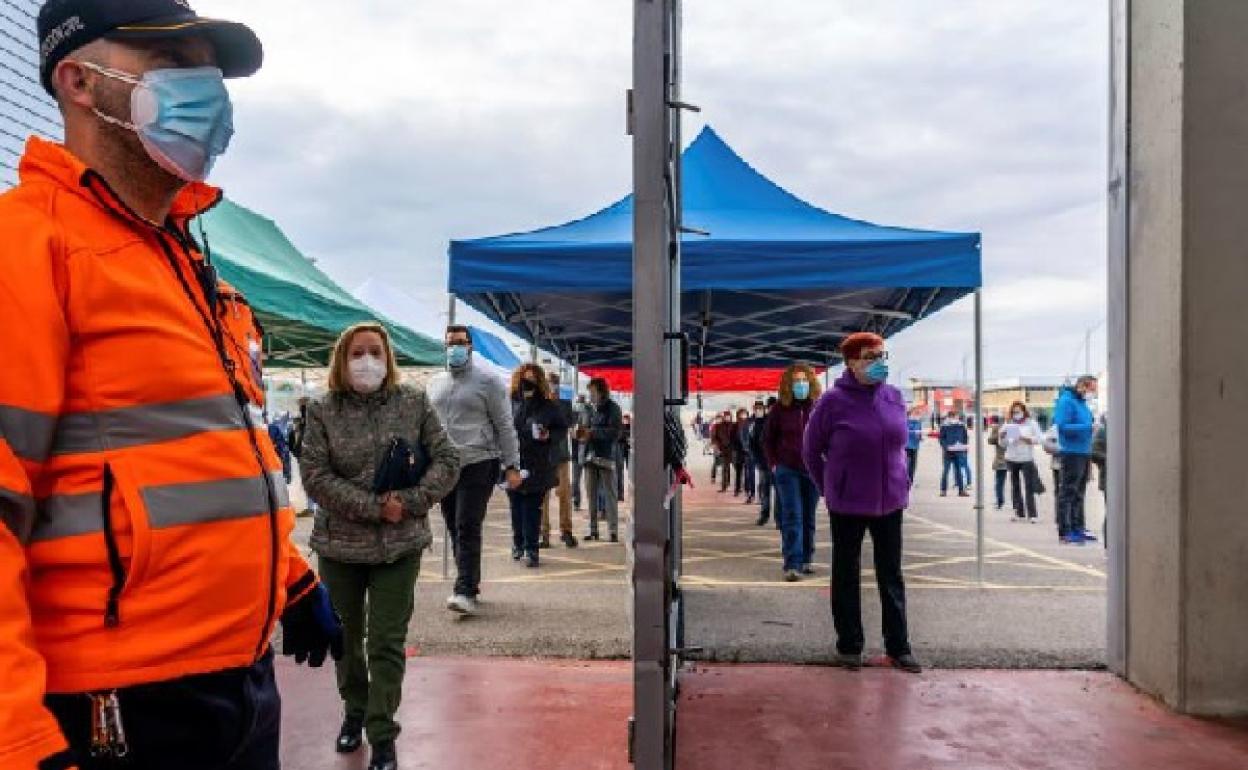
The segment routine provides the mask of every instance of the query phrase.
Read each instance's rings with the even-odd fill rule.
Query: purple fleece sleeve
[[[824,472],[826,460],[824,453],[830,436],[831,414],[833,406],[831,393],[826,393],[816,404],[810,416],[803,436],[802,451],[803,461],[812,480],[818,489],[821,496],[823,495]]]

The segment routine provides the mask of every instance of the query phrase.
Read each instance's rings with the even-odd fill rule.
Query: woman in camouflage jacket
[[[422,390],[401,385],[388,335],[380,324],[359,324],[342,333],[331,359],[328,394],[309,405],[301,458],[301,473],[305,490],[319,505],[310,544],[318,554],[321,576],[344,626],[346,655],[336,664],[339,690],[345,704],[345,718],[337,740],[337,750],[344,753],[359,749],[363,729],[374,752],[370,768],[391,768],[397,764],[393,745],[401,727],[393,720],[399,704],[405,661],[404,648],[414,600],[414,587],[422,552],[432,542],[427,511],[453,488],[459,472],[458,454]],[[399,437],[426,450],[430,463],[418,487],[378,496],[372,490],[374,475],[392,440]]]

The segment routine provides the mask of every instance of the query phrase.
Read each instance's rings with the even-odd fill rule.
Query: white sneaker
[[[477,609],[477,603],[473,598],[462,595],[453,595],[447,599],[447,609],[453,612],[465,615],[474,615]]]

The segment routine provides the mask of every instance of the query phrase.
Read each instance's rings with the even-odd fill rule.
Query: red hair
[[[843,340],[839,349],[841,354],[845,361],[857,359],[863,350],[877,347],[884,344],[884,340],[880,335],[869,332],[859,332],[850,335]]]

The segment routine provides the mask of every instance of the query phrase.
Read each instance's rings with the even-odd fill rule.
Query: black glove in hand
[[[317,582],[315,586],[303,596],[287,606],[280,619],[283,631],[282,655],[294,656],[297,665],[307,662],[310,667],[322,667],[327,653],[336,661],[341,659],[343,654],[343,631],[341,621],[331,604],[328,592],[322,583]]]

